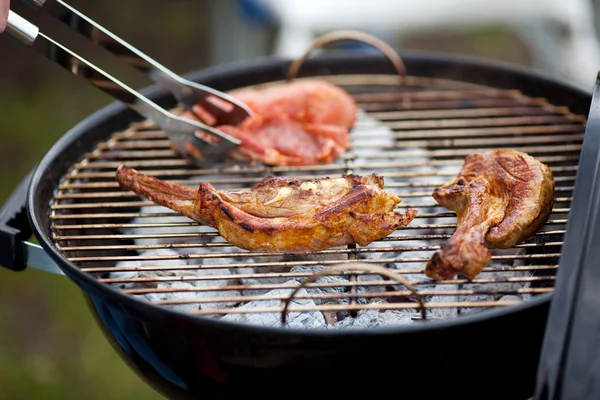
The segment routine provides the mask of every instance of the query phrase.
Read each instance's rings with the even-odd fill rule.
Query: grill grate
[[[231,318],[240,322],[239,314],[280,314],[291,291],[321,268],[342,264],[382,265],[408,280],[424,300],[427,319],[454,318],[464,314],[517,304],[541,293],[552,292],[587,118],[573,114],[565,107],[551,105],[543,98],[529,98],[517,90],[501,90],[448,80],[406,77],[400,85],[396,76],[350,75],[321,77],[345,88],[357,100],[361,113],[352,133],[351,149],[331,165],[294,167],[268,167],[258,164],[225,162],[208,169],[197,169],[171,151],[165,135],[149,122],[133,123],[129,129],[116,133],[83,158],[63,179],[51,205],[52,232],[55,243],[68,259],[101,281],[157,305],[215,318]],[[410,225],[366,247],[354,246],[324,250],[307,255],[293,254],[251,253],[230,245],[213,230],[120,189],[114,179],[115,169],[122,163],[168,181],[195,187],[205,179],[218,189],[249,188],[267,175],[291,175],[304,179],[352,173],[364,175],[376,172],[384,177],[386,189],[398,194],[403,200],[399,208],[414,207],[420,212]],[[512,249],[492,250],[492,261],[474,281],[460,279],[432,282],[421,273],[430,255],[455,231],[455,214],[437,205],[431,196],[432,190],[457,174],[466,155],[495,148],[510,148],[531,154],[550,166],[556,178],[555,206],[547,224],[533,237]],[[286,312],[320,312],[328,326],[341,326],[348,313],[356,316],[358,310],[393,310],[409,320],[418,320],[420,303],[407,287],[367,270],[342,271],[303,285]]]

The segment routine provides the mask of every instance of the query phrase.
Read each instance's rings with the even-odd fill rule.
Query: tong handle
[[[26,46],[32,46],[39,34],[39,28],[26,20],[11,10],[9,10],[7,25],[4,33],[11,37],[18,42]]]
[[[50,54],[41,47],[55,46],[55,56],[52,60],[75,75],[82,77],[90,83],[116,99],[126,104],[158,124],[164,123],[166,111],[133,89],[118,80],[43,33],[37,27],[14,12],[10,9],[6,30],[7,34],[22,44],[34,49],[51,59]],[[69,63],[64,61],[68,59],[72,61]]]
[[[145,74],[150,79],[171,92],[178,102],[183,104],[187,109],[191,109],[197,102],[198,90],[204,93],[204,97],[212,95],[234,104],[246,110],[249,115],[250,111],[245,104],[226,94],[204,85],[184,79],[158,62],[116,35],[62,0],[23,0],[41,9],[45,4],[50,3],[62,13],[60,20],[72,29],[97,45],[114,54],[122,61]]]
[[[200,163],[206,159],[199,160],[193,149],[198,147],[206,149],[206,156],[223,153],[238,145],[239,141],[211,127],[199,122],[179,117],[167,111],[136,91],[43,33],[35,26],[11,10],[8,17],[8,23],[5,33],[20,43],[36,50],[75,75],[83,78],[96,87],[120,101],[144,117],[153,121],[165,130],[176,146],[185,154]],[[190,135],[190,132],[200,131],[212,136],[211,140],[204,140],[201,135]],[[47,50],[48,46],[53,47],[54,55],[50,56]],[[38,45],[45,46],[41,49]],[[217,142],[221,144],[219,149]]]
[[[75,31],[90,40],[95,44],[118,56],[122,61],[144,73],[153,80],[175,93],[179,93],[180,89],[180,85],[178,82],[178,76],[163,66],[89,18],[65,2],[60,0],[23,0],[41,9],[45,5],[52,2],[62,14],[60,21],[66,24]],[[98,30],[108,37],[104,38],[97,34]]]

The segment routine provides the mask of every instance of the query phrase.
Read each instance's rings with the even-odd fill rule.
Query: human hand
[[[5,30],[7,22],[9,10],[10,0],[0,0],[0,34]]]

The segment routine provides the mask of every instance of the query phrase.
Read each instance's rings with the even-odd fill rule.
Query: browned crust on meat
[[[366,186],[361,185],[359,186],[355,186],[345,195],[343,197],[315,213],[315,220],[324,221],[343,211],[348,210],[356,215],[356,213],[352,210],[357,203],[361,201],[365,201],[368,197],[372,197],[376,195],[374,190]]]
[[[454,275],[459,272],[471,279],[478,275],[491,258],[491,254],[484,236],[497,217],[486,213],[484,202],[489,198],[489,185],[487,181],[481,178],[477,178],[466,185],[458,185],[462,190],[455,187],[451,189],[452,193],[460,193],[461,198],[460,215],[461,223],[457,225],[457,229],[450,239],[441,245],[426,265],[425,273],[428,277],[438,280],[452,279]]]
[[[504,217],[501,222],[491,228],[485,237],[491,248],[509,248],[519,244],[538,231],[547,221],[554,204],[554,196],[555,182],[550,168],[532,157],[519,154],[515,159],[522,163],[524,171],[518,178],[515,185],[511,191],[511,201]],[[504,169],[509,171],[511,167],[503,165]],[[503,163],[503,158],[499,157],[499,163]]]
[[[435,279],[450,279],[457,273],[461,273],[471,280],[479,274],[491,258],[490,248],[510,248],[521,243],[534,234],[546,223],[553,207],[555,182],[550,168],[536,159],[524,153],[511,150],[497,150],[479,154],[472,154],[466,157],[461,172],[450,182],[434,190],[433,196],[439,204],[457,213],[457,229],[450,239],[436,251],[426,266],[425,273],[428,277]]]
[[[293,178],[267,177],[247,193],[220,192],[207,182],[202,182],[191,200],[191,190],[147,176],[122,165],[117,171],[116,179],[121,187],[151,199],[158,204],[166,206],[203,224],[216,228],[223,237],[231,243],[243,249],[254,251],[291,252],[307,252],[351,244],[367,245],[373,241],[388,235],[397,229],[409,224],[416,217],[417,211],[410,208],[404,212],[394,211],[401,198],[382,189],[383,178],[374,174],[366,177],[347,175],[342,177],[352,185],[343,195],[321,204],[320,197],[324,194],[309,188],[305,190],[301,188],[303,181]],[[254,201],[266,192],[270,195],[285,187],[292,188],[291,198],[303,204],[313,202],[316,206],[306,211],[284,216],[267,217],[254,215],[240,208],[244,203],[236,204],[236,201]],[[330,177],[308,181],[316,185],[328,181]],[[249,211],[255,208],[247,207]]]

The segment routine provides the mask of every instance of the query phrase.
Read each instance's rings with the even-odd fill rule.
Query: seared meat
[[[349,146],[349,131],[355,122],[357,106],[353,99],[341,88],[327,82],[318,80],[306,80],[275,85],[260,89],[241,89],[227,93],[245,103],[255,113],[237,126],[225,125],[216,126],[218,129],[240,140],[242,144],[234,153],[240,158],[258,161],[271,165],[311,165],[331,162]],[[211,124],[210,114],[205,111],[195,109],[201,115],[204,123]],[[189,112],[182,115],[187,118],[196,118]]]
[[[416,210],[408,209],[403,213],[394,210],[401,200],[398,196],[384,190],[383,178],[375,174],[369,176],[345,175],[340,178],[326,178],[307,181],[285,177],[267,177],[250,190],[217,191],[210,183],[201,183],[198,190],[165,182],[153,177],[145,175],[125,166],[120,166],[116,174],[116,179],[122,189],[130,190],[160,205],[167,207],[204,225],[216,228],[225,239],[239,248],[254,251],[284,251],[307,252],[356,243],[363,246],[388,235],[399,228],[408,225],[417,214]]]
[[[538,231],[546,222],[553,206],[555,184],[552,173],[549,167],[525,153],[509,150],[498,150],[467,156],[461,171],[457,177],[434,191],[433,196],[440,205],[457,212],[457,229],[450,239],[442,245],[429,261],[425,270],[427,276],[436,280],[451,279],[459,272],[471,280],[479,274],[492,257],[489,248],[510,248],[522,242]]]

